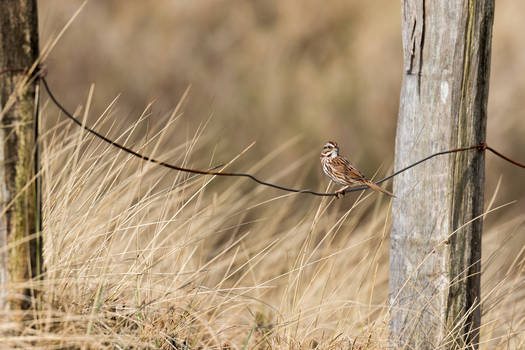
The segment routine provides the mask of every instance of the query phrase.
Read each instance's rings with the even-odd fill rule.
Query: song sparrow
[[[336,196],[339,198],[343,195],[345,190],[354,185],[365,185],[373,189],[384,193],[394,197],[392,193],[380,187],[367,179],[354,167],[351,164],[347,159],[339,155],[339,149],[338,144],[332,141],[328,141],[324,146],[320,156],[322,168],[325,173],[334,183],[345,186],[336,192]]]

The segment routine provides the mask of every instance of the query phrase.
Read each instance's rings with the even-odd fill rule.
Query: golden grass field
[[[43,101],[44,234],[47,275],[42,283],[43,307],[18,335],[1,338],[0,348],[69,349],[206,349],[388,349],[388,257],[391,215],[389,198],[370,192],[350,195],[341,200],[280,192],[243,179],[196,176],[169,171],[123,154],[71,125],[45,97]],[[334,139],[366,175],[380,177],[391,172],[402,63],[399,2],[330,1],[263,1],[154,1],[89,1],[47,58],[48,80],[58,99],[97,130],[139,151],[176,164],[203,169],[226,163],[226,169],[251,173],[260,178],[287,186],[325,191],[329,182],[321,173],[318,156],[324,141]],[[485,216],[483,239],[481,349],[516,349],[525,348],[525,201],[524,173],[487,154],[486,210],[502,207]],[[521,38],[524,3],[507,1],[496,4],[487,143],[503,153],[524,161],[525,75],[521,74],[525,53]],[[40,3],[41,46],[53,39],[83,2],[68,0],[47,0]],[[189,94],[181,99],[190,84]]]

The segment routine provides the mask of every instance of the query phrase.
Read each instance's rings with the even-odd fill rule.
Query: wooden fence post
[[[483,211],[484,154],[477,149],[432,159],[394,178],[394,191],[397,197],[393,200],[390,260],[390,303],[391,309],[390,338],[393,345],[410,349],[475,349],[479,340],[480,312],[480,267],[482,220],[476,219]],[[399,169],[432,153],[453,148],[476,145],[485,140],[486,128],[486,113],[489,79],[494,0],[402,0],[402,27],[404,67],[395,150],[395,168]]]
[[[37,196],[34,178],[36,146],[35,141],[36,132],[35,107],[35,87],[38,80],[23,82],[39,55],[37,9],[36,0],[4,0],[1,5],[0,26],[0,94],[0,215],[0,311],[28,308],[31,304],[30,299],[35,294],[31,286],[22,284],[39,274],[41,267],[41,247],[40,240],[26,238],[35,233],[40,215],[36,213],[40,206],[36,201]],[[7,289],[15,284],[21,287]],[[12,246],[6,251],[6,245]]]

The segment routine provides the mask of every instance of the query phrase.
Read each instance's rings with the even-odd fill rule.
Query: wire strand
[[[281,190],[291,192],[309,194],[317,196],[337,196],[338,192],[330,193],[318,192],[307,189],[297,189],[283,186],[263,181],[250,174],[235,172],[223,172],[209,171],[180,167],[139,153],[106,137],[95,130],[88,127],[76,118],[59,102],[50,89],[46,80],[43,76],[39,76],[45,89],[53,103],[74,123],[88,132],[107,143],[123,151],[143,160],[174,170],[196,174],[203,175],[225,176],[232,177],[246,177],[259,184]],[[521,167],[525,167],[524,165],[509,158],[489,147],[484,141],[478,145],[438,152],[433,154],[397,171],[390,175],[373,183],[380,184],[419,164],[437,156],[477,149],[481,151],[489,150],[498,156],[513,164]],[[369,186],[359,186],[345,190],[342,194],[346,193],[367,190]]]

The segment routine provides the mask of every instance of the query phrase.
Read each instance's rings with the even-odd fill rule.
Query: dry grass
[[[102,349],[267,348],[372,349],[387,348],[388,294],[389,200],[382,195],[367,193],[340,201],[294,194],[290,195],[256,186],[244,179],[197,177],[165,170],[118,152],[79,130],[68,130],[62,123],[46,135],[43,163],[45,171],[45,253],[47,276],[41,284],[43,302],[41,311],[34,311],[22,330],[2,339],[3,346],[30,348],[83,348]],[[513,240],[524,231],[522,216],[490,227],[484,235],[485,257],[482,342],[482,348],[517,348],[524,345],[525,305],[518,303],[523,297],[523,250],[511,262],[505,252]],[[148,136],[133,146],[176,163],[202,168],[216,164],[216,156],[200,151],[198,159],[192,155],[214,138],[204,126],[196,130],[192,137],[166,154],[154,151],[185,120],[173,113],[157,126],[150,126]],[[291,142],[255,163],[248,160],[250,151],[234,161],[252,165],[247,170],[255,174],[295,144]],[[270,180],[280,182],[298,172],[308,159],[300,159],[274,175]],[[141,126],[137,124],[119,134],[119,140],[126,143]],[[97,127],[107,127],[112,115],[110,110]],[[146,110],[140,123],[146,123],[151,114]],[[293,185],[303,186],[303,179]],[[48,107],[45,114],[54,112]]]
[[[123,155],[115,158],[115,151],[107,148],[83,134],[74,133],[69,136],[57,134],[45,154],[54,156],[45,159],[47,169],[46,234],[46,252],[48,272],[45,289],[50,311],[61,325],[54,330],[80,345],[78,337],[89,335],[91,347],[138,344],[153,346],[188,343],[193,348],[198,346],[219,348],[226,343],[239,348],[246,340],[251,348],[258,343],[274,347],[305,346],[315,341],[327,349],[330,343],[353,342],[358,336],[357,344],[368,341],[368,334],[374,334],[374,343],[385,337],[374,324],[384,324],[384,299],[387,291],[386,246],[388,204],[365,197],[343,211],[339,210],[341,204],[330,200],[278,193],[255,186],[244,179],[237,180],[174,174]],[[160,157],[181,163],[204,167],[214,163],[214,158],[192,160],[192,150],[203,141],[199,129],[192,139]],[[251,173],[271,162],[287,145],[252,166]],[[275,176],[274,181],[278,181],[301,166],[303,159]],[[123,134],[120,139],[127,139],[131,134]]]
[[[42,113],[47,125],[43,151],[46,279],[35,283],[42,289],[42,310],[33,310],[21,328],[15,323],[1,324],[12,331],[0,339],[0,348],[133,349],[259,348],[388,349],[388,257],[391,203],[382,195],[367,193],[340,201],[280,192],[257,186],[245,179],[197,177],[171,172],[119,153],[66,123],[53,124],[58,117],[50,105]],[[78,96],[88,85],[81,79],[100,82],[96,97],[86,103],[94,113],[80,107],[77,113],[107,135],[164,160],[203,169],[234,160],[227,168],[242,169],[268,180],[298,187],[319,187],[328,182],[320,178],[317,161],[318,146],[334,133],[355,150],[353,159],[361,160],[370,175],[384,157],[390,157],[397,102],[400,52],[397,17],[397,6],[385,8],[379,21],[372,21],[380,5],[362,6],[360,2],[342,2],[310,12],[279,1],[257,11],[276,8],[273,22],[247,15],[253,9],[236,1],[235,14],[229,14],[228,7],[186,5],[183,11],[164,11],[163,4],[150,7],[163,31],[149,23],[130,22],[145,11],[139,1],[125,11],[118,2],[90,2],[85,16],[78,19],[82,30],[57,47],[49,62],[51,82],[54,78],[69,106],[78,104]],[[483,306],[481,349],[516,349],[525,347],[524,261],[524,213],[509,206],[487,216],[483,241]],[[489,161],[489,210],[521,196],[519,185],[513,194],[508,180],[496,185],[499,169]],[[514,134],[523,127],[515,118],[499,122],[494,141],[508,141],[518,148],[523,140],[506,138],[504,131],[513,127]],[[194,84],[190,99],[176,113],[164,115],[190,81]],[[140,46],[141,53],[167,48],[162,57],[152,61],[128,51],[130,41]],[[103,27],[105,40],[87,40],[85,45],[67,44]],[[161,95],[158,102],[142,114],[138,123],[133,108],[145,106],[152,93]],[[108,99],[125,86],[124,100],[103,113]],[[49,0],[41,11],[45,29],[54,2]],[[219,34],[219,41],[197,41],[212,28]],[[497,84],[493,106],[506,104]],[[259,143],[237,159],[237,155],[255,138]],[[233,40],[238,32],[248,33],[250,39]],[[324,120],[343,127],[333,130],[328,123],[319,123],[320,113]],[[235,138],[221,124],[237,127]],[[110,65],[100,63],[109,55],[116,56]],[[507,69],[498,64],[499,50],[495,58],[495,69]],[[66,4],[56,8],[69,15]],[[211,109],[216,113],[214,119],[206,119]],[[374,64],[378,69],[360,69]],[[145,38],[136,35],[139,27]],[[108,26],[115,19],[117,27]]]

